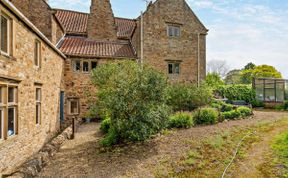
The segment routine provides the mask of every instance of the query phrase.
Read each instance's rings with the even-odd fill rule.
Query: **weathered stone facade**
[[[116,40],[117,38],[117,32],[113,12],[111,7],[110,0],[92,0],[88,22],[88,38],[90,38],[96,40]]]
[[[150,4],[147,10],[143,15],[143,62],[150,64],[164,73],[168,75],[168,65],[169,61],[180,63],[180,74],[173,74],[169,75],[171,80],[190,82],[198,82],[198,64],[199,66],[200,81],[204,79],[206,74],[206,37],[207,31],[206,29],[192,11],[185,0],[157,0],[154,4]],[[137,27],[131,41],[137,50],[138,58],[141,58],[141,17],[139,17],[137,23]],[[180,37],[172,37],[168,36],[168,26],[175,26],[180,28]]]
[[[54,12],[45,0],[9,0],[33,23],[53,44],[56,44],[64,34],[64,32],[56,18],[53,16]]]
[[[11,25],[10,55],[5,55],[1,52],[0,59],[0,82],[2,86],[13,84],[16,88],[17,103],[17,109],[15,119],[15,134],[6,138],[0,139],[0,173],[5,174],[11,173],[15,168],[23,163],[36,152],[40,150],[44,143],[46,142],[58,132],[60,124],[59,115],[59,96],[61,85],[63,68],[65,56],[59,51],[39,32],[26,21],[18,14],[13,13],[16,8],[11,5],[6,1],[1,1],[0,6],[1,12],[10,17]],[[41,107],[40,112],[41,114],[39,124],[36,124],[36,88],[41,88]],[[41,66],[37,68],[34,64],[35,45],[36,39],[40,44]],[[5,114],[4,114],[4,123],[8,124]],[[3,128],[8,127],[5,124]],[[4,108],[4,113],[6,112]]]

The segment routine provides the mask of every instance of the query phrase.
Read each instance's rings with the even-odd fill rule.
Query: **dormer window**
[[[180,30],[181,32],[180,26],[172,25],[168,25],[167,28],[167,35],[170,37],[180,37],[180,32],[181,34]]]

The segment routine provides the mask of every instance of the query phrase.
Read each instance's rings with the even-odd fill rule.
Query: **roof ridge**
[[[53,10],[60,11],[66,11],[76,13],[88,15],[90,14],[86,12],[82,12],[68,9],[54,8],[53,9]]]
[[[122,44],[129,44],[129,41],[127,40],[96,40],[90,39],[87,37],[80,36],[68,35],[70,36],[66,36],[66,38],[75,38],[84,39],[91,42],[104,43],[113,43],[117,44],[115,43],[119,44],[121,43]]]

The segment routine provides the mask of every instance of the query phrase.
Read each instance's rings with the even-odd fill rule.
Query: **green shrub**
[[[274,109],[279,110],[285,110],[285,105],[283,104],[279,105],[276,105],[274,108]]]
[[[108,117],[106,117],[101,123],[100,130],[104,133],[106,134],[106,132],[107,134],[111,126],[111,119]]]
[[[166,91],[167,100],[167,104],[175,111],[191,111],[199,107],[204,106],[210,103],[212,99],[212,92],[211,88],[206,85],[202,85],[199,87],[195,86],[197,85],[189,84],[173,84],[168,87]]]
[[[251,86],[247,85],[224,85],[217,87],[218,88],[214,91],[217,93],[221,96],[226,98],[232,101],[235,100],[243,100],[247,102],[248,103],[252,103],[255,101],[256,95],[256,94],[254,90]]]
[[[236,110],[231,110],[233,111],[222,112],[221,115],[222,118],[228,120],[233,120],[238,118],[242,115],[241,114],[240,112]]]
[[[213,103],[211,105],[212,108],[215,108],[222,112],[230,111],[233,110],[233,105],[226,103],[222,101],[213,101]]]
[[[191,114],[189,113],[180,112],[178,113],[177,113],[169,117],[169,128],[188,128],[192,127],[194,123],[193,122],[193,118]]]
[[[285,100],[284,105],[284,109],[287,110],[288,110],[288,100]]]
[[[217,123],[218,119],[218,113],[215,109],[211,108],[204,108],[202,109],[197,109],[199,110],[195,112],[194,117],[195,123],[201,125],[213,124]]]
[[[251,102],[252,106],[255,107],[264,107],[265,105],[263,101],[262,101],[255,100]]]
[[[167,77],[163,74],[152,68],[146,65],[142,66],[135,62],[126,60],[124,62],[103,64],[96,69],[92,71],[92,82],[98,89],[98,93],[91,93],[92,98],[98,98],[90,102],[90,113],[97,115],[104,116],[108,114],[111,120],[111,126],[107,135],[103,141],[105,145],[128,141],[142,141],[159,132],[163,129],[167,127],[170,110],[166,103],[165,93],[167,86]]]
[[[238,106],[237,110],[241,115],[242,117],[246,117],[252,115],[253,113],[251,109],[247,107],[243,106],[239,107]]]
[[[117,144],[119,141],[118,135],[120,135],[114,130],[116,129],[110,128],[107,135],[103,138],[100,142],[101,145],[107,147]]]

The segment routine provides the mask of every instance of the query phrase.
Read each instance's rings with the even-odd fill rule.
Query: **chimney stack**
[[[114,16],[111,5],[110,0],[91,0],[90,15],[89,14],[88,25],[88,38],[95,40],[116,40],[117,38],[117,28],[115,22]]]

